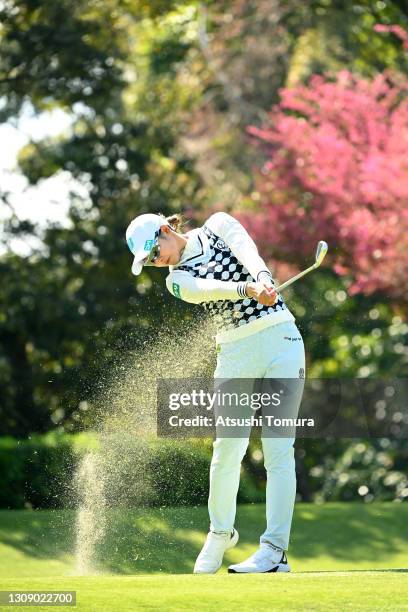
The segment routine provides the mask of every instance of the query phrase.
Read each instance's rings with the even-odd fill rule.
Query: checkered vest
[[[197,277],[217,280],[241,282],[256,281],[245,267],[239,262],[225,242],[210,229],[205,224],[201,229],[207,237],[210,245],[210,258],[208,262],[190,266],[183,264],[177,267],[178,270],[184,270]],[[278,301],[272,306],[263,305],[253,298],[247,298],[240,300],[221,300],[200,303],[208,311],[216,327],[219,332],[238,327],[265,316],[281,310],[287,310],[287,306],[280,295]]]

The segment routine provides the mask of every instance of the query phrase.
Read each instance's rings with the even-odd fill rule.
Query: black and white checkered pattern
[[[194,276],[202,278],[226,281],[234,281],[239,283],[238,292],[244,299],[235,301],[227,300],[221,300],[201,303],[211,316],[219,332],[238,327],[280,310],[288,310],[281,296],[273,306],[266,306],[251,298],[245,297],[245,282],[259,280],[253,278],[247,269],[239,262],[225,242],[205,225],[201,228],[207,237],[210,245],[210,259],[205,263],[188,265],[182,264],[177,269],[187,271]],[[274,285],[272,277],[269,272],[270,279]]]

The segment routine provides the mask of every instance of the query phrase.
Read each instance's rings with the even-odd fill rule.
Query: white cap
[[[138,216],[130,223],[126,231],[126,240],[131,252],[135,255],[132,267],[132,274],[139,275],[143,267],[143,262],[150,253],[157,242],[161,225],[170,225],[165,218],[157,214],[146,213]]]

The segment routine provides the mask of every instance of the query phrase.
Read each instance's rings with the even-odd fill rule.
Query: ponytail
[[[160,213],[159,212],[160,217],[161,215],[165,221],[170,225],[174,232],[181,233],[181,228],[185,223],[182,215],[178,213],[165,217]]]

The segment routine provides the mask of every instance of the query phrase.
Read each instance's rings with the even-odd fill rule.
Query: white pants
[[[220,345],[217,357],[217,365],[214,375],[215,379],[239,378],[243,379],[264,378],[285,378],[302,379],[305,375],[305,354],[303,340],[295,322],[285,322],[268,327],[245,338]],[[269,542],[287,551],[296,492],[296,478],[294,452],[294,437],[262,437],[262,446],[267,477],[266,496],[266,529],[260,538],[260,542]],[[233,528],[236,514],[236,501],[239,485],[241,463],[247,449],[249,438],[249,432],[247,437],[217,437],[213,444],[213,453],[210,470],[210,488],[208,504],[210,520],[210,530],[221,533],[228,532]],[[304,382],[299,382],[301,390],[295,412],[299,409]]]

